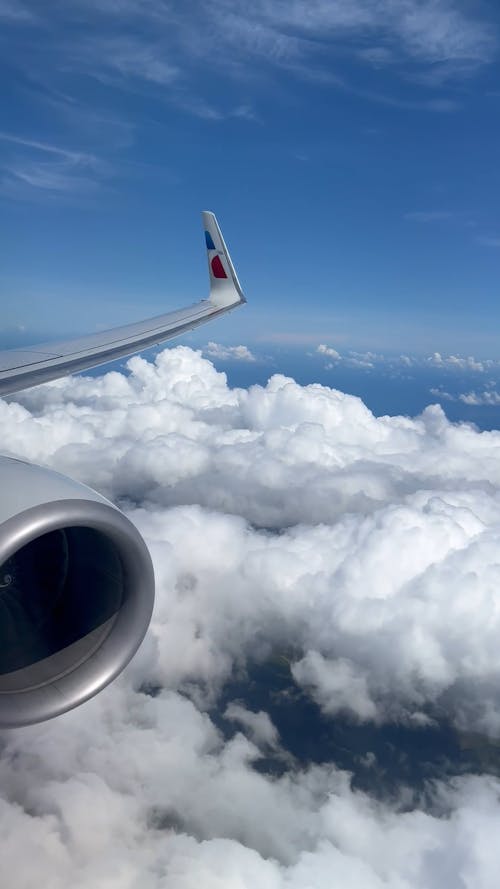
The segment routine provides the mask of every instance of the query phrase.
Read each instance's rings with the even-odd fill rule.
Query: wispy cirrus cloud
[[[168,27],[172,33],[180,33],[192,52],[209,53],[211,35],[233,47],[233,55],[245,52],[254,55],[264,55],[277,63],[318,49],[318,40],[353,38],[352,52],[368,63],[390,64],[404,55],[435,63],[456,60],[472,60],[483,63],[491,59],[497,46],[497,39],[491,24],[474,14],[463,4],[442,0],[360,0],[351,3],[344,0],[276,0],[273,4],[260,0],[249,6],[241,0],[216,0],[208,6],[200,2],[193,3],[185,10],[163,0],[75,0],[63,9],[66,19],[74,18],[78,9],[91,10],[102,18],[141,21],[142,26]],[[213,31],[196,34],[195,24],[201,20],[212,25]]]
[[[16,199],[32,198],[34,192],[55,198],[70,195],[83,195],[91,193],[98,189],[102,181],[110,176],[110,166],[92,153],[72,150],[53,144],[23,137],[12,133],[0,132],[0,143],[15,146],[21,149],[21,153],[7,154],[0,158],[0,191],[5,196]]]
[[[0,141],[22,146],[26,148],[34,149],[50,155],[55,155],[70,162],[78,163],[97,164],[97,158],[92,155],[67,149],[59,146],[44,142],[19,136],[15,134],[4,132],[0,132]]]
[[[498,43],[494,26],[473,16],[446,0],[438,0],[420,3],[415,0],[359,0],[355,3],[347,3],[342,0],[325,0],[266,3],[261,0],[249,9],[243,2],[229,4],[223,0],[210,8],[210,17],[217,20],[216,37],[226,43],[225,64],[233,58],[233,47],[238,46],[237,71],[253,58],[295,74],[299,78],[317,82],[358,95],[361,99],[407,110],[422,110],[445,113],[456,110],[460,107],[456,99],[449,96],[421,99],[373,88],[372,82],[365,86],[342,75],[340,60],[349,56],[360,68],[392,69],[401,83],[412,81],[433,89],[449,84],[455,78],[462,80],[495,58]],[[205,53],[204,45],[191,38],[188,43],[200,56]]]
[[[356,3],[347,3],[342,0],[314,0],[310,2],[301,0],[289,3],[281,1],[270,6],[261,2],[258,6],[263,12],[268,21],[276,25],[289,25],[309,34],[327,33],[338,36],[347,32],[367,36],[384,35],[389,45],[415,59],[436,63],[453,60],[471,59],[480,62],[492,59],[497,43],[495,35],[485,22],[476,19],[458,6],[448,0],[431,0],[420,2],[409,0],[384,0],[377,2],[370,0],[360,0]],[[390,53],[384,55],[384,61],[391,61],[393,57]],[[378,53],[378,62],[382,56]]]
[[[0,21],[3,21],[7,23],[24,23],[36,20],[36,17],[33,11],[32,11],[20,2],[16,2],[16,0],[0,0]]]
[[[434,89],[449,83],[455,75],[462,79],[495,59],[498,41],[494,25],[477,14],[448,0],[358,0],[354,4],[339,0],[322,0],[268,3],[261,0],[249,6],[241,0],[216,0],[208,6],[198,1],[186,7],[157,0],[85,2],[76,0],[70,4],[60,5],[55,14],[65,25],[64,39],[52,41],[51,52],[64,59],[64,65],[104,79],[112,78],[132,86],[135,80],[167,90],[181,82],[184,88],[198,97],[201,84],[193,85],[200,66],[210,64],[210,70],[223,71],[242,83],[244,79],[265,79],[270,68],[280,68],[302,79],[320,81],[334,89],[350,90],[364,99],[408,109],[448,112],[457,108],[457,99],[446,96],[421,100],[373,88],[371,81],[364,86],[342,75],[341,59],[349,58],[361,69],[390,69],[397,74],[400,85],[412,79]],[[33,2],[22,9],[44,22],[43,14]],[[85,9],[85,30],[80,27]]]
[[[162,87],[171,85],[179,78],[180,68],[169,59],[169,47],[160,43],[130,35],[111,35],[104,37],[94,35],[84,41],[76,42],[71,48],[71,55],[74,63],[83,65],[93,77],[113,77],[121,79],[138,79]]]

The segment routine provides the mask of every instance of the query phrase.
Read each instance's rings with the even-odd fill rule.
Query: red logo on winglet
[[[227,276],[219,256],[215,255],[211,261],[212,272],[215,278],[222,279],[226,279]]]

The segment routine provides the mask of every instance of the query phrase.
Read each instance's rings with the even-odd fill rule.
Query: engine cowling
[[[111,503],[91,489],[51,470],[6,457],[0,457],[0,727],[20,726],[42,721],[65,712],[93,696],[116,677],[135,654],[149,626],[154,600],[154,572],[148,549],[134,525]]]

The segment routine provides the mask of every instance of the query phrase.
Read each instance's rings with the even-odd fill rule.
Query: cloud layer
[[[374,417],[359,399],[318,385],[304,387],[278,374],[265,386],[234,390],[200,353],[179,347],[161,352],[154,363],[134,357],[128,373],[62,380],[0,403],[4,451],[53,466],[93,486],[124,506],[149,543],[157,576],[157,599],[151,632],[126,673],[96,699],[58,721],[2,735],[0,826],[5,873],[16,874],[11,886],[144,887],[328,887],[332,885],[374,887],[495,886],[495,837],[500,825],[499,781],[487,775],[436,782],[421,801],[404,795],[384,803],[352,789],[348,776],[332,762],[314,766],[293,762],[282,748],[283,773],[270,775],[258,763],[283,743],[269,715],[235,699],[224,706],[224,718],[233,729],[224,736],[214,715],[226,682],[277,652],[286,652],[297,687],[318,704],[327,719],[345,718],[361,724],[421,726],[444,719],[460,730],[500,737],[499,569],[500,517],[500,435],[451,424],[436,405],[417,417]]]

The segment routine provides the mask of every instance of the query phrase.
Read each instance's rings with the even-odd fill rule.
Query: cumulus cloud
[[[366,675],[358,674],[352,663],[344,659],[332,660],[326,660],[322,655],[315,651],[308,651],[304,658],[293,665],[292,672],[299,684],[312,687],[315,698],[326,713],[330,715],[346,710],[361,720],[373,719],[376,715],[377,709],[369,694]]]
[[[332,347],[330,347],[325,344],[319,344],[316,351],[321,355],[323,355],[337,361],[341,359],[340,353]]]
[[[290,680],[279,691],[280,699],[316,701],[327,719],[347,718],[365,726],[420,725],[443,719],[458,731],[500,737],[500,565],[500,435],[450,423],[437,405],[415,417],[375,417],[358,398],[318,385],[303,386],[279,374],[263,386],[234,390],[202,355],[183,346],[161,352],[153,363],[137,357],[128,362],[128,373],[66,379],[0,401],[4,451],[52,466],[94,486],[124,508],[148,541],[155,565],[157,597],[151,629],[139,653],[119,680],[84,707],[44,725],[6,733],[0,738],[0,825],[7,887],[27,886],[127,887],[255,886],[300,889],[307,886],[420,887],[497,884],[495,838],[500,826],[499,780],[487,775],[436,781],[422,797],[401,793],[384,802],[358,790],[332,760],[315,765],[288,757],[280,731],[255,697],[255,680],[248,679],[251,664],[267,664],[280,652],[289,662]],[[271,750],[282,752],[280,773],[265,766]],[[247,698],[229,691],[237,678],[243,688],[248,677]]]
[[[441,400],[450,401],[456,401],[457,397],[445,390],[440,387],[431,387],[429,391],[434,396]]]
[[[459,395],[459,400],[466,404],[473,405],[500,405],[500,393],[493,389],[486,389],[481,393],[477,393],[474,391],[467,393],[463,393]]]
[[[373,368],[375,362],[382,362],[385,360],[383,355],[370,352],[361,353],[353,350],[349,350],[346,355],[342,355],[335,349],[325,344],[319,344],[316,350],[316,353],[332,360],[326,365],[326,369],[330,369],[338,363],[342,362],[346,366],[356,368]]]
[[[464,357],[453,355],[445,356],[438,352],[434,352],[431,356],[425,357],[414,355],[395,355],[376,353],[370,351],[360,352],[353,350],[348,350],[342,354],[332,347],[320,343],[316,350],[317,354],[331,359],[331,363],[326,365],[327,370],[341,363],[345,367],[361,369],[371,369],[378,365],[382,365],[387,369],[405,367],[403,368],[428,369],[447,371],[458,371],[476,373],[482,373],[494,370],[498,365],[498,361],[490,358],[478,360],[472,356]]]
[[[258,745],[267,745],[273,747],[277,746],[279,737],[278,732],[267,713],[263,711],[255,712],[249,710],[242,705],[233,701],[226,709],[224,713],[225,718],[238,723],[248,730],[251,739]]]
[[[345,362],[350,366],[364,368],[373,368],[375,362],[384,360],[383,356],[370,352],[370,351],[362,353],[351,350]]]
[[[234,360],[248,362],[254,362],[256,359],[252,352],[244,345],[232,346],[226,346],[210,341],[204,351],[211,358],[226,360]]]
[[[482,392],[477,392],[473,390],[467,393],[453,394],[448,392],[440,387],[434,387],[429,390],[431,394],[437,397],[441,400],[450,401],[459,401],[466,405],[475,406],[498,406],[500,403],[500,394],[494,387],[494,381],[490,381]]]
[[[494,363],[490,359],[485,362],[477,361],[472,355],[465,358],[452,355],[444,358],[438,351],[427,359],[427,363],[435,367],[457,369],[478,372],[483,372]]]

